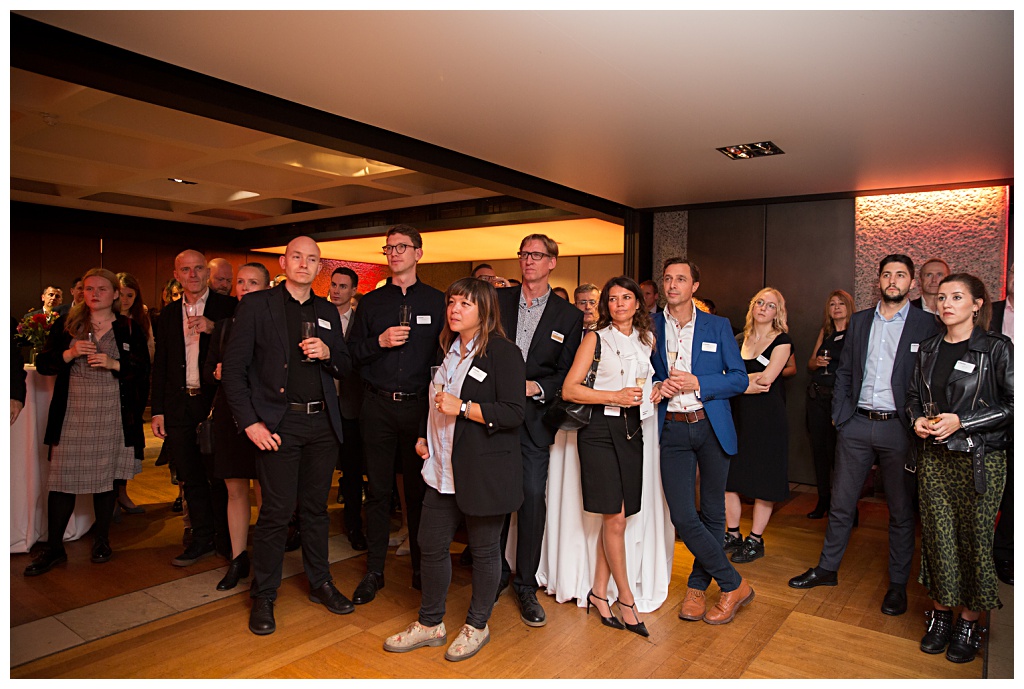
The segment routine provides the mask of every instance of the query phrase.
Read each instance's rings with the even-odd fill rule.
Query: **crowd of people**
[[[149,313],[136,278],[96,268],[74,283],[82,296],[62,314],[60,288],[46,286],[41,312],[59,314],[36,361],[40,373],[57,377],[45,435],[50,452],[48,540],[24,575],[42,575],[68,558],[61,539],[79,493],[94,495],[93,563],[111,559],[110,521],[120,511],[142,511],[129,499],[125,484],[142,470],[144,408],[183,493],[189,524],[184,550],[171,564],[184,568],[217,553],[230,564],[217,589],[230,590],[251,574],[249,630],[258,635],[276,631],[275,604],[285,550],[300,546],[311,601],[341,615],[372,602],[385,583],[393,498],[398,485],[415,589],[423,593],[416,621],[382,642],[390,653],[446,644],[448,661],[469,659],[490,641],[489,616],[507,587],[525,625],[541,628],[547,620],[537,589],[597,611],[603,626],[649,636],[642,616],[667,600],[676,537],[694,555],[679,619],[725,625],[756,598],[742,567],[765,556],[765,534],[775,505],[789,498],[789,443],[783,378],[797,371],[784,296],[769,286],[752,295],[739,332],[697,294],[701,269],[686,257],[667,258],[654,282],[620,276],[560,294],[548,283],[558,260],[558,243],[539,233],[523,238],[518,254],[522,282],[501,278],[485,263],[441,292],[416,277],[424,242],[416,228],[401,224],[388,230],[383,249],[392,277],[358,301],[358,274],[343,266],[333,271],[328,299],[312,293],[321,251],[309,236],[289,242],[276,280],[260,262],[239,267],[190,249],[177,255],[159,312]],[[851,295],[837,288],[825,301],[822,327],[810,352],[806,412],[819,498],[808,519],[829,519],[818,564],[788,581],[794,589],[836,585],[866,476],[875,464],[883,477],[889,512],[889,584],[880,612],[904,614],[918,518],[922,531],[920,580],[933,602],[920,650],[967,663],[979,648],[982,614],[999,606],[997,578],[1012,583],[1013,274],[1010,267],[1006,300],[993,303],[983,282],[934,258],[922,266],[920,304],[907,300],[916,282],[913,260],[893,253],[879,261],[879,303],[855,313]],[[328,562],[328,496],[337,469],[345,530],[353,550],[366,552],[366,572],[349,599],[335,587]],[[472,596],[462,629],[450,640],[443,621],[452,573],[451,545],[462,525],[469,541],[460,561],[472,567]],[[744,500],[754,503],[749,534],[739,533]],[[249,556],[250,486],[259,506]]]

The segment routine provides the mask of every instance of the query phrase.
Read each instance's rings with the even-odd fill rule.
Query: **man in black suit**
[[[1013,494],[1013,452],[1012,445],[1007,452],[1007,479],[1000,507],[1000,515],[994,538],[994,556],[998,578],[1007,585],[1013,585]],[[1013,340],[1014,312],[1014,266],[1012,262],[1007,276],[1006,299],[992,302],[992,315],[989,330],[1003,334]]]
[[[662,310],[659,304],[659,288],[656,282],[652,280],[646,280],[640,283],[644,302],[644,306],[652,316]]]
[[[202,384],[200,374],[208,352],[210,337],[216,322],[233,314],[237,300],[210,291],[207,285],[208,271],[204,255],[198,251],[186,250],[175,256],[174,276],[183,286],[183,298],[167,305],[162,314],[162,327],[158,330],[153,368],[152,393],[152,429],[155,436],[164,440],[167,453],[180,481],[184,481],[184,497],[188,504],[193,538],[185,551],[171,562],[176,566],[187,566],[217,551],[230,560],[231,550],[226,511],[227,491],[223,480],[212,478],[212,457],[199,452],[196,439],[196,426],[209,413],[216,387]]]
[[[67,315],[73,306],[84,301],[84,294],[83,279],[79,277],[72,278],[72,285],[70,289],[70,300],[66,302],[62,301],[61,305],[57,307],[57,311],[58,315]]]
[[[62,300],[62,293],[59,287],[51,285],[47,285],[41,294],[42,308],[28,312],[26,315],[34,315],[40,313],[49,314],[53,313],[57,316],[62,315],[59,310]]]
[[[536,578],[546,520],[546,492],[550,446],[553,442],[555,431],[542,422],[548,403],[556,398],[580,343],[583,315],[579,310],[561,298],[553,298],[548,279],[557,262],[558,244],[543,234],[532,234],[522,240],[518,254],[523,277],[522,286],[498,290],[502,324],[507,336],[518,345],[524,357],[526,369],[526,413],[521,432],[524,501],[518,512],[518,531],[515,578],[512,583],[522,620],[529,626],[543,626],[546,622],[545,612],[535,596],[538,585]],[[512,571],[507,559],[502,557],[502,575],[497,594],[507,586]],[[507,519],[502,538],[502,550],[504,554],[509,525]]]
[[[303,235],[290,241],[280,262],[288,279],[273,289],[250,293],[241,299],[223,362],[222,385],[236,423],[257,447],[256,468],[264,498],[253,536],[253,575],[249,629],[256,635],[270,634],[276,630],[273,607],[280,584],[289,521],[297,504],[300,516],[303,564],[310,587],[310,599],[336,614],[350,614],[355,608],[333,585],[328,562],[329,518],[326,505],[342,435],[341,418],[334,380],[342,378],[350,369],[350,359],[336,307],[310,290],[320,263],[320,250],[312,239]],[[313,324],[314,334],[303,333],[303,323]]]
[[[881,300],[875,308],[862,310],[851,318],[833,389],[832,417],[838,436],[828,528],[818,566],[788,581],[793,589],[838,584],[837,573],[849,540],[856,513],[856,504],[869,469],[877,461],[884,476],[889,513],[890,584],[881,606],[884,615],[902,615],[907,609],[906,588],[915,544],[915,518],[912,499],[913,475],[903,468],[913,465],[914,443],[905,409],[906,394],[920,343],[938,332],[934,316],[910,306],[906,296],[915,283],[913,261],[903,254],[893,254],[881,259],[879,273]]]
[[[921,296],[910,301],[911,305],[931,314],[938,314],[939,310],[937,299],[939,282],[951,273],[950,267],[944,259],[935,257],[927,260],[921,267],[919,274],[919,280]]]

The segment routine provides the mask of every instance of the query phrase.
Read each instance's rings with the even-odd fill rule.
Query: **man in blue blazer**
[[[674,527],[695,559],[679,618],[691,621],[703,620],[710,624],[730,623],[739,608],[753,600],[754,592],[729,562],[724,551],[725,519],[724,495],[730,456],[737,453],[737,439],[728,398],[745,393],[749,382],[729,320],[697,310],[692,298],[701,278],[697,265],[684,258],[674,257],[664,261],[663,284],[666,297],[666,310],[653,315],[653,327],[657,342],[652,357],[656,386],[653,396],[658,405],[662,482]],[[712,579],[716,580],[722,593],[713,609],[708,610],[704,594]],[[694,506],[696,471],[699,465],[701,511],[698,515]]]
[[[352,613],[355,606],[334,587],[329,569],[327,500],[343,434],[335,379],[342,379],[351,366],[338,311],[329,301],[312,293],[311,287],[319,269],[320,250],[310,237],[301,236],[290,241],[280,262],[287,280],[273,289],[250,293],[238,303],[232,332],[223,356],[222,386],[236,423],[258,448],[256,467],[264,498],[253,536],[253,575],[249,629],[255,634],[270,634],[276,630],[273,608],[281,578],[289,520],[297,503],[302,525],[301,533],[303,564],[310,587],[310,599],[336,614]],[[303,333],[302,323],[314,323],[314,334]]]
[[[934,315],[912,307],[906,296],[914,285],[914,265],[908,256],[891,253],[878,264],[881,299],[875,307],[856,312],[850,320],[833,389],[832,418],[838,436],[828,527],[818,566],[788,581],[791,588],[807,588],[838,585],[837,573],[853,528],[860,492],[871,466],[877,461],[882,472],[889,511],[889,585],[880,610],[887,615],[901,615],[907,610],[906,588],[915,544],[915,512],[913,506],[913,476],[903,469],[913,462],[914,442],[906,412],[906,395],[920,343],[939,332]]]

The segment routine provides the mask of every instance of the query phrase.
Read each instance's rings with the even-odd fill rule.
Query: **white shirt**
[[[1009,300],[1007,300],[1005,305],[1002,329],[1002,333],[1013,341],[1014,310]]]
[[[638,332],[635,328],[629,336],[624,335],[613,326],[609,325],[597,333],[601,340],[600,360],[593,390],[617,391],[627,387],[635,387],[639,363],[648,367],[644,385],[640,411],[642,419],[654,415],[654,408],[650,400],[653,370],[650,365],[651,347],[640,341]]]
[[[665,332],[667,352],[678,352],[674,367],[690,374],[692,362],[692,349],[697,307],[692,303],[692,312],[690,321],[684,326],[680,327],[679,321],[666,308],[664,311],[666,326]],[[695,392],[677,394],[670,399],[667,406],[667,411],[673,412],[692,411],[704,408],[702,404],[698,399]]]
[[[442,414],[432,403],[429,410],[427,438],[429,457],[425,460],[421,473],[426,484],[443,494],[455,494],[455,487],[452,463],[452,456],[455,428],[458,416]],[[476,344],[476,336],[468,345],[469,355],[460,362],[461,345],[459,337],[453,341],[437,375],[444,378],[444,391],[461,398],[461,391],[465,378],[475,359],[473,352]],[[435,393],[432,381],[428,394],[432,400]]]
[[[198,329],[191,333],[188,324],[188,304],[182,296],[182,321],[184,334],[186,373],[186,388],[197,388],[201,386],[199,366],[200,333]],[[204,292],[195,302],[196,310],[193,315],[204,316],[205,305],[210,292],[208,287]]]
[[[339,314],[341,322],[343,338],[346,337],[350,326],[352,317],[354,311],[351,307],[343,314]]]

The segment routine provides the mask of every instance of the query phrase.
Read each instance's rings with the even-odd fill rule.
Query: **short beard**
[[[881,296],[883,302],[890,304],[896,304],[902,302],[907,296],[908,292],[902,292],[897,296],[893,297],[888,295],[884,290]]]

